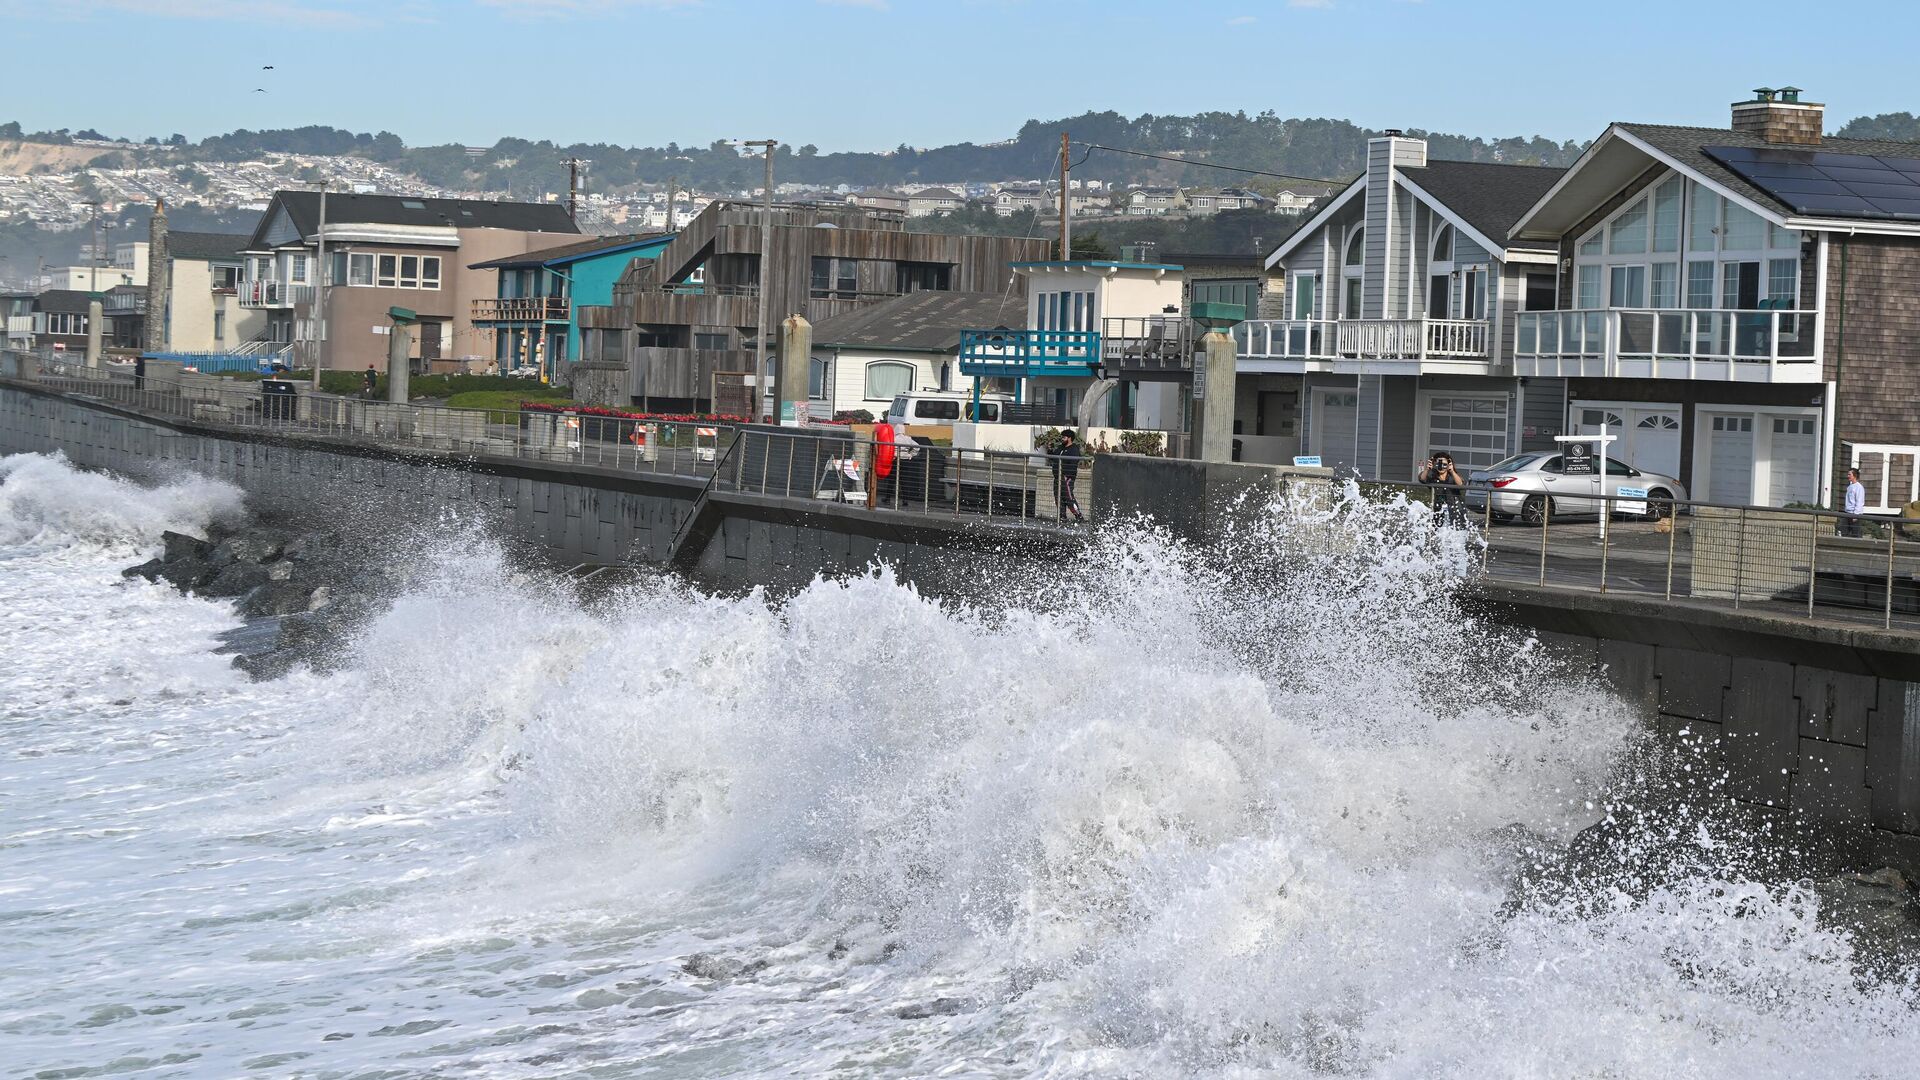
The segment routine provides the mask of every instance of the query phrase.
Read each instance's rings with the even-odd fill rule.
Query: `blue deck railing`
[[[1101,334],[1095,331],[1019,330],[962,330],[959,357],[961,373],[969,376],[1021,378],[1050,377],[1093,377],[1098,374],[1101,362]]]
[[[266,370],[275,357],[271,355],[224,353],[163,352],[144,354],[150,358],[182,362],[186,366],[203,373],[249,372]]]

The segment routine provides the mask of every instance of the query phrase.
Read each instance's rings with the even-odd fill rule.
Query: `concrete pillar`
[[[783,426],[803,426],[809,422],[809,395],[812,324],[796,313],[781,323],[780,350],[776,384],[779,423]]]
[[[388,402],[404,404],[408,401],[410,335],[407,326],[397,323],[390,328],[387,371],[389,381]]]
[[[91,369],[99,366],[102,352],[103,314],[103,304],[98,294],[94,294],[88,305],[88,327],[86,351],[86,365]]]
[[[1232,460],[1232,444],[1237,384],[1237,356],[1233,339],[1222,329],[1213,329],[1201,338],[1201,352],[1194,382],[1195,432],[1198,436],[1198,459],[1210,462],[1228,462]]]
[[[155,210],[150,224],[148,282],[146,288],[146,310],[142,330],[142,351],[149,353],[164,351],[167,346],[167,319],[170,285],[169,229],[163,200],[156,200]]]

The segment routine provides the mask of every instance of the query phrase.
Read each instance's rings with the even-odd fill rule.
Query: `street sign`
[[[1318,455],[1304,455],[1302,456],[1294,456],[1292,460],[1293,465],[1297,467],[1322,467],[1322,458]]]
[[[1616,494],[1621,501],[1617,501],[1612,504],[1613,513],[1645,515],[1647,511],[1648,490],[1644,488],[1622,486],[1616,489]]]

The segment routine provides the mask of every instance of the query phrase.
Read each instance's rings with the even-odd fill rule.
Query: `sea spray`
[[[108,619],[69,626],[75,650],[35,644],[1,672],[10,877],[0,1027],[7,1060],[60,1069],[195,1054],[182,1073],[436,1071],[541,1077],[572,1069],[694,1075],[1897,1076],[1920,1048],[1907,979],[1862,974],[1853,938],[1822,923],[1817,897],[1793,882],[1746,877],[1718,835],[1633,888],[1596,874],[1538,889],[1515,887],[1519,864],[1561,856],[1580,831],[1649,793],[1620,788],[1644,742],[1635,713],[1521,633],[1475,621],[1456,598],[1475,565],[1472,534],[1438,526],[1421,506],[1347,498],[1277,507],[1212,548],[1193,548],[1145,524],[1106,529],[1072,563],[997,568],[970,599],[923,597],[884,568],[785,598],[715,597],[669,579],[647,580],[580,606],[562,579],[513,564],[481,535],[433,546],[335,675],[255,684],[192,658],[231,614],[118,575],[115,561],[38,525],[4,581],[9,641],[35,633],[16,613],[92,606]],[[124,670],[111,698],[85,690],[116,657],[152,655],[157,636],[185,674]],[[1628,829],[1671,829],[1671,818],[1620,814]]]

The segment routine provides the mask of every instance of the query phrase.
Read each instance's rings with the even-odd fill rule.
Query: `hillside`
[[[0,175],[21,175],[71,172],[84,167],[103,157],[119,157],[116,152],[101,147],[67,144],[57,144],[10,139],[0,139]]]

